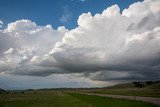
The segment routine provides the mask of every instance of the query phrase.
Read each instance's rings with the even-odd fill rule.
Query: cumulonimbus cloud
[[[8,24],[7,28],[3,30],[0,30],[0,72],[7,73],[16,73],[21,74],[32,75],[31,71],[32,72],[34,72],[39,75],[45,75],[47,70],[50,71],[50,68],[44,69],[46,68],[38,67],[39,66],[34,66],[29,62],[33,59],[48,53],[54,46],[56,42],[61,41],[65,33],[69,31],[63,27],[59,27],[57,30],[53,29],[51,25],[41,26],[37,25],[36,23],[29,21],[31,20],[26,20],[22,19],[24,20],[19,20],[15,22]],[[44,73],[42,72],[43,70],[44,72]],[[40,70],[39,72],[37,71]]]
[[[78,22],[78,27],[69,31],[63,27],[59,28],[58,30],[54,30],[50,25],[46,26],[38,26],[33,22],[27,20],[17,21],[8,25],[6,29],[0,31],[0,38],[8,42],[10,42],[11,46],[7,44],[0,45],[0,49],[3,50],[1,54],[2,57],[9,55],[8,60],[1,58],[1,72],[6,72],[12,71],[12,73],[22,74],[29,75],[37,75],[42,76],[51,74],[56,73],[82,73],[87,77],[93,79],[100,80],[139,79],[158,79],[160,75],[160,31],[160,1],[156,0],[144,0],[146,1],[134,3],[135,4],[130,5],[128,9],[124,9],[121,14],[118,5],[114,5],[110,7],[105,10],[100,14],[91,15],[91,13],[84,13],[79,16]],[[13,57],[13,55],[18,55],[18,58],[14,56],[19,63],[8,63]],[[36,43],[33,41],[37,40]],[[25,21],[28,22],[24,24]],[[21,58],[18,60],[19,56]],[[17,41],[15,41],[17,37]]]

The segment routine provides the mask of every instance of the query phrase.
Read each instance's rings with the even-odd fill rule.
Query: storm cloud
[[[108,80],[142,80],[159,79],[160,75],[160,6],[160,0],[144,0],[146,1],[134,3],[135,4],[130,5],[128,9],[124,9],[121,13],[118,5],[114,5],[110,7],[105,10],[100,14],[98,13],[93,16],[90,12],[80,15],[78,21],[78,27],[72,30],[68,30],[64,27],[59,27],[57,30],[53,29],[51,25],[44,26],[40,26],[33,22],[29,20],[19,20],[15,22],[8,24],[7,28],[3,30],[0,30],[0,72],[4,73],[25,75],[29,75],[46,76],[52,74],[62,74],[79,73],[88,78],[95,80],[107,81]]]

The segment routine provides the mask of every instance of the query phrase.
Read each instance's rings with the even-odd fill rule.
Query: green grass
[[[67,107],[65,106],[70,107],[75,107],[76,105],[76,104],[80,103],[81,106],[85,106],[85,103],[81,103],[81,101],[77,99],[75,99],[69,95],[67,94],[65,94],[59,91],[40,91],[36,93],[36,94],[32,92],[25,92],[23,95],[22,93],[10,94],[1,95],[0,103],[0,107]]]
[[[94,107],[105,107],[103,106],[108,107],[150,107],[155,106],[149,103],[147,103],[140,101],[127,100],[121,99],[115,99],[111,98],[103,97],[94,96],[81,94],[71,93],[70,95],[81,100],[86,102],[90,104]]]
[[[39,91],[36,93],[35,93],[32,91],[26,92],[25,90],[24,94],[20,93],[21,92],[16,93],[4,94],[0,94],[0,107],[158,107],[158,106],[140,101],[136,101],[117,99],[107,98],[95,96],[81,95],[83,94],[73,93],[66,93],[59,91],[55,91],[49,90],[51,91]]]
[[[107,94],[116,95],[120,95],[133,96],[134,95],[133,92],[133,90],[136,96],[151,97],[155,97],[160,98],[160,89],[147,89],[143,88],[141,89],[96,89],[85,91],[91,93]]]

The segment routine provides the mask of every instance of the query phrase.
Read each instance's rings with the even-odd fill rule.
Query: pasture
[[[140,101],[127,100],[121,99],[116,99],[103,97],[86,95],[81,94],[73,92],[72,90],[67,92],[56,90],[45,90],[41,91],[36,91],[36,94],[35,91],[23,91],[25,92],[20,91],[7,93],[1,93],[0,96],[0,107],[158,107],[158,106],[153,104]]]
[[[120,95],[131,96],[135,96],[133,95],[137,96],[148,97],[153,97],[160,98],[160,89],[137,89],[135,88],[133,89],[129,88],[131,89],[97,89],[87,90],[83,90],[84,92],[91,93],[105,94],[116,95]]]

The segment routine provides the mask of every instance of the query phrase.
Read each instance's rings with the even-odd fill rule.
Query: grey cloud
[[[154,29],[154,28],[159,26],[160,24],[160,20],[159,22],[160,17],[159,13],[160,15],[160,12],[155,13],[157,14],[149,13],[150,14],[144,17],[139,21],[132,24],[126,29],[129,31],[133,31],[135,33],[140,33],[150,30]]]
[[[47,76],[53,74],[64,74],[63,70],[59,68],[53,67],[48,67],[38,66],[32,65],[28,65],[24,64],[26,65],[20,65],[19,67],[17,66],[13,72],[8,72],[11,74],[25,75],[38,76]]]
[[[87,75],[82,75],[80,76],[84,76],[91,79],[92,80],[108,81],[122,82],[137,81],[152,80],[159,80],[159,75],[160,75],[159,71],[155,72],[151,74],[150,71],[140,72],[142,71],[112,71],[109,70],[105,71],[99,71],[95,73],[90,73]]]

